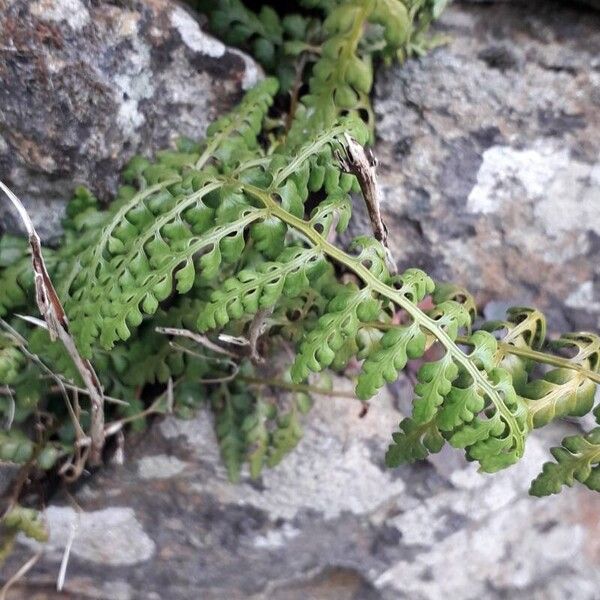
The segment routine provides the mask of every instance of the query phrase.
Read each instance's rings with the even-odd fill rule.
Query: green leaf
[[[552,448],[551,452],[556,461],[555,463],[545,463],[542,473],[532,482],[530,493],[535,496],[546,496],[560,492],[563,485],[571,486],[577,481],[585,485],[594,491],[600,491],[600,426],[585,434],[565,437],[561,447]]]
[[[387,383],[394,382],[398,377],[400,371],[404,369],[408,360],[421,357],[425,351],[426,337],[418,324],[414,322],[410,325],[392,329],[385,333],[381,339],[378,348],[366,358],[363,364],[356,388],[356,393],[359,399],[366,400],[370,398]]]
[[[532,427],[540,427],[547,424],[554,419],[566,416],[582,416],[590,411],[594,404],[596,388],[596,383],[588,378],[585,373],[567,368],[556,368],[545,373],[543,378],[530,381],[521,387],[520,392],[528,401],[529,416]],[[590,333],[565,335],[552,344],[557,349],[569,349],[576,352],[569,362],[580,366],[593,372],[597,372],[600,365],[600,337]]]
[[[304,337],[291,370],[291,376],[293,381],[298,383],[306,379],[310,372],[318,372],[332,364],[345,343],[349,340],[356,340],[359,330],[364,322],[371,320],[379,313],[379,304],[372,298],[372,294],[368,288],[360,290],[348,285],[343,293],[339,293],[329,304],[325,313],[319,319],[315,328]]]
[[[431,421],[419,424],[408,418],[401,421],[400,426],[400,431],[393,434],[393,442],[389,447],[385,457],[386,466],[393,468],[400,466],[402,464],[407,464],[424,459],[431,453],[436,453],[440,451],[444,444],[444,439],[441,435],[434,421]]]
[[[257,270],[243,269],[234,277],[227,279],[221,287],[212,292],[210,301],[201,311],[198,317],[197,326],[201,332],[218,327],[224,327],[232,319],[239,320],[246,316],[251,316],[260,310],[273,307],[283,294],[292,297],[299,295],[302,291],[309,288],[311,280],[319,276],[325,266],[321,253],[317,250],[309,250],[302,248],[287,248],[280,256],[276,262],[261,263]]]

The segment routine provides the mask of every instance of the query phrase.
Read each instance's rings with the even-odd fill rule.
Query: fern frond
[[[264,118],[267,114],[279,87],[277,80],[273,78],[266,78],[247,92],[241,102],[229,113],[219,118],[208,127],[205,140],[202,145],[202,151],[194,166],[196,170],[200,170],[210,161],[216,162],[220,172],[229,172],[234,169],[242,162],[254,155],[259,147],[258,138],[262,130]]]
[[[391,468],[397,467],[403,464],[408,464],[424,459],[431,453],[436,453],[441,450],[445,442],[436,424],[434,419],[420,424],[409,418],[405,418],[400,424],[400,431],[392,434],[393,443],[389,446],[385,458],[386,465]]]
[[[49,536],[48,530],[43,520],[41,512],[15,504],[9,508],[7,512],[0,519],[0,566],[10,553],[12,549],[18,533],[21,533],[30,538],[42,543],[47,541]]]
[[[229,44],[251,53],[268,72],[277,76],[283,91],[287,91],[291,86],[295,73],[297,55],[310,48],[312,43],[316,41],[320,28],[320,21],[299,13],[293,13],[280,17],[274,9],[269,6],[263,6],[255,13],[238,0],[198,0],[199,8],[209,16],[209,23],[212,31]]]
[[[0,385],[10,385],[16,380],[26,360],[20,349],[16,345],[13,339],[0,332]]]
[[[33,457],[35,445],[33,441],[26,436],[23,432],[16,430],[9,431],[0,431],[0,460],[18,464],[25,464]]]
[[[330,127],[345,113],[365,120],[372,135],[374,124],[374,119],[369,97],[373,82],[372,58],[376,47],[383,55],[402,57],[408,53],[412,35],[418,33],[428,25],[424,18],[425,13],[434,16],[426,2],[413,2],[406,0],[352,0],[344,2],[325,4],[327,17],[323,25],[325,40],[322,45],[319,60],[315,63],[309,82],[309,93],[303,96],[287,138],[287,147],[297,147],[303,137]],[[367,31],[371,39],[369,44],[361,44]]]
[[[540,427],[559,417],[570,416],[583,416],[593,408],[596,389],[596,383],[588,378],[584,372],[566,368],[556,368],[545,373],[543,378],[530,381],[521,388],[520,392],[527,401],[529,416],[533,427]],[[596,373],[600,365],[600,337],[590,333],[564,335],[551,344],[555,349],[567,349],[574,350],[576,354],[568,361]]]
[[[444,302],[427,314],[414,303],[415,290],[398,290],[373,276],[367,267],[331,244],[308,222],[289,213],[276,201],[270,190],[261,190],[252,186],[243,186],[249,195],[253,196],[276,216],[305,236],[310,245],[319,247],[331,258],[341,264],[360,278],[364,286],[358,294],[374,294],[406,311],[412,323],[392,330],[384,335],[377,350],[366,358],[357,392],[365,400],[388,380],[395,379],[410,357],[423,355],[429,336],[439,342],[465,376],[471,378],[486,411],[491,416],[463,426],[459,435],[452,440],[457,444],[468,448],[469,454],[481,461],[484,469],[493,470],[513,462],[523,455],[525,438],[528,432],[524,403],[514,392],[507,372],[497,367],[490,369],[479,365],[459,348],[455,341],[458,331],[470,325],[470,315],[465,306],[450,300]],[[345,338],[355,335],[358,321],[356,310],[360,302],[344,302],[340,315],[333,314],[322,318],[314,331],[309,333],[301,347],[292,371],[293,380],[298,381],[307,376],[310,371],[318,371],[332,363]]]
[[[23,507],[19,505],[14,505],[2,518],[0,523],[3,528],[19,531],[30,538],[40,542],[46,542],[49,536],[48,530],[43,520],[40,512],[33,509]]]
[[[302,437],[303,431],[298,418],[297,409],[293,408],[286,413],[278,417],[275,429],[271,435],[271,445],[269,449],[268,460],[268,466],[273,467],[279,464],[287,454],[289,454],[297,445]]]
[[[542,473],[532,482],[530,493],[535,496],[546,496],[560,492],[563,485],[571,486],[577,481],[585,485],[591,490],[600,492],[600,426],[586,434],[566,437],[562,442],[562,446],[550,449],[556,461],[555,463],[545,463]]]
[[[345,291],[337,294],[335,298],[331,300],[324,315],[320,317],[315,328],[307,333],[299,348],[298,352],[291,370],[292,381],[300,382],[306,379],[310,372],[318,372],[329,366],[334,362],[336,355],[348,340],[356,340],[361,326],[373,320],[379,315],[380,305],[373,297],[369,288],[358,289],[353,286],[348,286]]]
[[[203,161],[202,155],[195,164],[189,158],[173,166],[173,158],[162,156],[163,164],[158,166],[143,164],[130,168],[129,176],[141,180],[147,186],[138,193],[111,208],[111,220],[103,229],[95,245],[77,259],[67,283],[68,293],[66,309],[72,321],[72,330],[84,355],[90,356],[92,344],[98,339],[105,348],[111,348],[117,339],[126,340],[143,319],[143,313],[153,315],[161,302],[171,295],[174,286],[179,295],[191,290],[198,272],[205,278],[214,278],[223,262],[232,263],[238,259],[245,245],[244,232],[249,225],[268,216],[265,212],[255,209],[235,187],[215,179],[211,172],[198,171],[195,166]],[[274,80],[267,80],[246,95],[241,108],[214,124],[206,148],[207,156],[230,163],[235,147],[240,152],[256,145],[256,139],[276,88]]]
[[[223,286],[212,293],[210,302],[202,308],[197,321],[198,330],[202,331],[225,326],[231,319],[240,320],[245,316],[256,314],[259,310],[273,307],[282,294],[293,298],[310,287],[311,279],[318,277],[325,267],[324,259],[318,249],[288,248],[280,256],[277,262],[262,263],[257,270],[245,269],[224,282]]]
[[[216,434],[223,460],[227,469],[229,479],[233,482],[238,481],[247,450],[247,442],[244,424],[247,418],[253,414],[254,399],[249,393],[231,392],[223,388],[213,401],[212,406],[215,417]]]

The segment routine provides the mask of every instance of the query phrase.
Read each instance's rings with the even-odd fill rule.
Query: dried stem
[[[355,175],[359,183],[364,199],[371,224],[374,236],[384,247],[386,252],[386,261],[391,274],[397,273],[397,267],[388,245],[388,238],[387,229],[382,217],[380,207],[381,195],[376,174],[377,161],[371,152],[347,134],[344,134],[346,141],[345,156],[338,155],[338,159],[343,169],[347,172]]]
[[[21,566],[15,574],[8,579],[0,591],[0,600],[6,600],[10,588],[26,575],[29,570],[36,564],[43,552],[43,548],[40,548],[36,553]]]
[[[236,359],[240,357],[233,352],[222,347],[203,335],[182,328],[160,327],[156,327],[155,331],[162,334],[188,338],[214,352],[228,356]]]
[[[19,199],[0,181],[0,187],[10,200],[17,211],[25,227],[27,232],[32,255],[36,301],[41,314],[47,323],[50,336],[52,340],[60,339],[69,354],[80,374],[88,391],[91,402],[91,414],[90,437],[92,441],[90,456],[90,463],[99,465],[104,444],[104,393],[100,382],[89,360],[85,359],[80,355],[73,338],[69,332],[68,320],[48,273],[42,254],[40,239],[27,212]]]
[[[268,320],[273,312],[273,307],[265,309],[262,309],[257,312],[251,322],[248,330],[249,348],[250,353],[249,358],[255,364],[262,364],[266,361],[260,354],[258,347],[258,343],[259,339],[266,330],[268,326]]]

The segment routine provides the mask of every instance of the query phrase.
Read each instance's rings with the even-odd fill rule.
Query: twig
[[[209,384],[224,383],[232,380],[236,378],[239,372],[240,368],[238,364],[229,361],[232,366],[233,366],[233,370],[231,374],[220,377],[214,378],[200,378],[198,381],[201,383]]]
[[[345,155],[338,154],[338,159],[342,168],[347,172],[355,175],[360,185],[375,238],[385,247],[387,267],[393,275],[397,272],[397,267],[388,245],[387,230],[381,214],[380,205],[381,196],[376,174],[377,161],[371,152],[346,133]]]
[[[64,387],[71,390],[75,392],[82,393],[89,396],[89,390],[80,387],[67,380],[61,376],[57,375]],[[129,406],[130,403],[128,401],[116,398],[105,394],[104,399],[106,402],[123,406]]]
[[[258,350],[258,343],[259,339],[266,330],[268,325],[268,320],[273,312],[273,307],[259,310],[254,316],[249,326],[248,334],[249,346],[249,357],[252,362],[256,364],[264,364],[265,360],[260,354]]]
[[[235,336],[228,334],[222,333],[218,335],[218,339],[226,343],[242,347],[247,347],[250,343],[248,339],[242,336]]]
[[[39,559],[43,551],[43,546],[27,561],[20,567],[16,573],[7,580],[5,584],[0,591],[0,600],[6,600],[7,594],[11,587],[21,579],[36,563]]]
[[[239,358],[239,356],[231,351],[224,348],[213,342],[205,336],[193,332],[186,329],[166,327],[156,327],[154,331],[167,335],[172,335],[178,337],[184,337],[190,339],[214,352],[226,355],[232,358]]]
[[[92,442],[90,456],[90,463],[99,465],[104,444],[104,393],[100,382],[89,360],[85,359],[79,354],[74,341],[69,332],[68,320],[48,273],[42,254],[40,239],[21,201],[0,181],[0,187],[11,201],[18,213],[27,231],[32,254],[32,262],[37,305],[48,326],[50,336],[53,341],[57,338],[61,340],[79,372],[88,390],[91,403],[91,416],[90,435]]]
[[[199,358],[221,364],[225,364],[235,366],[238,364],[229,358],[224,358],[216,357],[201,353],[181,345],[176,342],[172,340],[169,342],[169,346],[181,353],[198,358]]]
[[[346,392],[333,390],[329,390],[306,384],[295,384],[276,379],[266,379],[249,376],[241,375],[240,374],[239,379],[253,385],[276,387],[294,392],[303,392],[333,397],[341,397],[358,400],[353,392]]]
[[[0,392],[1,392],[8,396],[9,400],[10,406],[9,414],[6,420],[6,423],[4,427],[7,431],[11,429],[15,414],[16,406],[15,400],[11,389],[8,385],[0,387]]]

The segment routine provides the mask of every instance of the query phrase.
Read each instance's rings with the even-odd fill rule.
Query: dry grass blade
[[[36,563],[39,559],[44,549],[40,548],[29,560],[24,563],[14,575],[7,580],[5,584],[0,591],[0,600],[7,600],[7,595],[11,587],[24,577],[27,573]]]
[[[265,360],[261,355],[258,349],[258,345],[259,339],[268,328],[268,320],[273,312],[273,307],[259,310],[255,315],[251,323],[250,323],[248,335],[250,351],[250,360],[255,364],[264,364]]]
[[[166,327],[156,327],[155,332],[167,335],[172,335],[176,337],[182,337],[187,338],[199,344],[216,353],[222,354],[234,358],[240,358],[236,354],[211,341],[210,339],[203,335],[195,333],[186,329]]]
[[[63,555],[57,579],[56,588],[60,593],[63,589],[66,577],[67,568],[73,543],[79,526],[80,518],[80,512],[78,511],[75,518],[71,524],[69,536]]]
[[[0,181],[0,187],[10,200],[17,211],[27,232],[32,255],[36,301],[41,314],[48,326],[48,330],[52,339],[60,339],[72,359],[82,378],[88,391],[91,402],[91,417],[90,436],[91,440],[90,463],[99,465],[104,444],[104,395],[102,387],[93,367],[90,362],[79,354],[74,341],[69,332],[68,320],[50,278],[43,258],[40,239],[26,210],[15,194]]]

